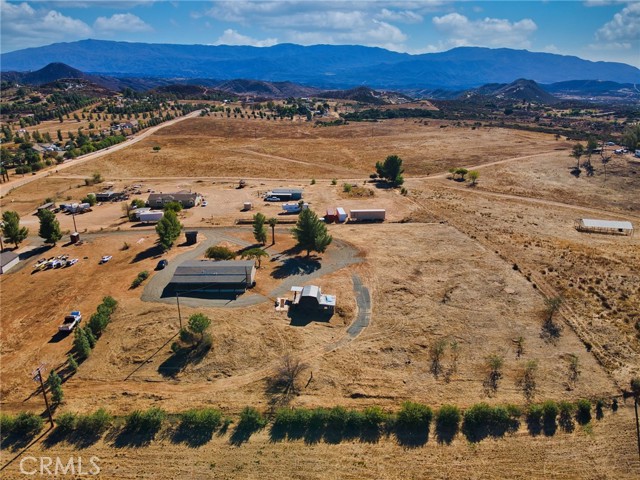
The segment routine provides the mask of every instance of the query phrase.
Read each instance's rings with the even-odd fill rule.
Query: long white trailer
[[[349,216],[351,221],[385,221],[386,211],[385,209],[358,209],[356,210],[350,210]]]

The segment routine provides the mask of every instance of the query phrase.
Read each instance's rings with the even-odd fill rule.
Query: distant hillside
[[[640,102],[640,88],[633,84],[624,84],[611,81],[583,80],[575,80],[571,81],[554,83],[549,85],[544,85],[545,90],[559,97],[569,99],[574,98],[587,99],[593,101],[631,101]]]
[[[556,103],[560,100],[549,93],[534,81],[525,79],[520,79],[508,84],[490,84],[484,85],[476,89],[470,90],[459,95],[457,98],[462,99],[472,99],[475,97],[491,97],[500,100],[508,100],[521,102],[523,101],[544,104],[551,104]]]
[[[592,62],[575,57],[508,49],[494,49],[475,47],[459,47],[446,52],[417,55],[394,52],[379,48],[348,45],[320,45],[306,46],[283,44],[270,47],[182,45],[131,43],[96,40],[85,40],[22,50],[1,54],[0,59],[3,70],[37,70],[52,62],[63,62],[70,58],[74,59],[75,67],[84,72],[119,77],[210,78],[225,80],[248,78],[272,82],[292,82],[326,89],[351,88],[364,85],[379,89],[399,90],[440,89],[459,90],[478,87],[488,83],[509,83],[515,78],[525,78],[547,84],[578,79],[592,79],[640,84],[640,70],[632,66],[614,62]]]
[[[347,100],[377,105],[392,104],[399,104],[411,102],[413,99],[406,95],[395,92],[385,92],[377,91],[367,87],[356,87],[356,88],[345,90],[332,90],[320,92],[316,96],[320,98]]]
[[[240,95],[247,95],[272,98],[305,97],[316,95],[319,91],[317,88],[307,87],[290,82],[269,82],[257,80],[235,79],[236,80],[224,81],[215,86],[219,90]]]

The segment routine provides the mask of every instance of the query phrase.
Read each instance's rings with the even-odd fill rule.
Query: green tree
[[[169,250],[173,245],[181,233],[182,226],[177,217],[176,213],[171,210],[167,210],[156,226],[156,231],[159,237],[159,243],[162,249],[165,251]]]
[[[275,228],[278,222],[278,219],[274,217],[272,217],[267,220],[268,225],[271,227],[272,231],[272,245],[275,245]]]
[[[319,220],[318,216],[310,209],[304,209],[300,214],[296,225],[292,231],[294,237],[297,241],[297,245],[301,248],[307,251],[307,256],[309,256],[311,251],[315,251],[322,254],[332,242],[332,238],[328,233],[325,223]]]
[[[404,170],[402,167],[402,159],[396,155],[391,155],[386,158],[384,162],[376,162],[375,168],[379,177],[386,180],[395,187],[402,185],[404,181],[402,174]]]
[[[474,186],[477,184],[480,173],[476,170],[472,170],[468,172],[468,178],[472,186]]]
[[[212,321],[208,317],[201,313],[197,313],[190,316],[188,322],[189,329],[193,332],[202,336],[206,330],[210,327]]]
[[[19,224],[20,218],[17,212],[13,211],[5,211],[2,215],[2,219],[3,223],[2,228],[2,235],[7,239],[18,247],[21,242],[26,239],[29,230],[25,227],[20,228]]]
[[[62,402],[63,398],[62,381],[59,375],[53,370],[52,370],[47,381],[47,385],[48,385],[52,395],[52,400],[54,404],[59,404]]]
[[[623,133],[622,140],[622,144],[626,147],[631,150],[640,149],[640,124],[636,123],[635,125],[631,125],[627,126]]]
[[[255,247],[257,248],[251,248],[246,250],[241,253],[241,258],[248,258],[257,261],[257,267],[260,268],[261,266],[261,259],[269,256],[269,254],[263,249]]]
[[[176,201],[172,201],[167,203],[165,203],[163,208],[165,212],[170,211],[172,211],[176,213],[180,212],[183,208],[181,203]]]
[[[576,143],[573,147],[572,151],[571,156],[576,159],[577,162],[576,169],[579,170],[580,164],[580,158],[584,155],[585,151],[583,145],[579,143]]]
[[[90,355],[91,351],[91,347],[89,342],[86,336],[86,332],[81,328],[76,328],[74,332],[74,340],[73,344],[74,350],[77,354],[80,359],[84,360]]]
[[[267,239],[267,231],[265,226],[266,218],[262,213],[256,213],[253,217],[253,234],[256,241],[264,245]]]
[[[136,208],[143,208],[146,206],[146,202],[142,199],[136,198],[131,201],[131,207]]]
[[[67,362],[68,366],[72,373],[76,372],[78,368],[78,364],[74,357],[73,353],[69,353],[67,358]]]
[[[91,193],[90,193],[80,201],[83,203],[87,203],[91,206],[94,206],[97,202],[97,200],[95,194]]]
[[[53,212],[44,209],[37,213],[40,221],[39,236],[44,239],[45,243],[55,244],[62,238],[62,234],[60,230],[60,226]]]

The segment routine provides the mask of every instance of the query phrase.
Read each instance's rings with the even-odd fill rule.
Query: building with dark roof
[[[256,268],[254,260],[242,261],[234,261],[193,260],[184,262],[177,267],[170,283],[174,290],[179,293],[188,292],[199,292],[230,293],[241,294],[255,285]]]
[[[178,202],[185,208],[190,208],[199,205],[202,200],[202,196],[197,193],[192,193],[188,191],[181,191],[174,193],[151,193],[148,198],[147,203],[148,207],[162,209],[165,204],[172,202]]]

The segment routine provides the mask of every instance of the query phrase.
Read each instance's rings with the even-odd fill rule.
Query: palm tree
[[[275,245],[275,227],[278,222],[278,219],[274,217],[272,217],[267,220],[267,222],[272,230],[272,245]]]
[[[246,250],[241,253],[241,258],[247,258],[254,259],[257,263],[257,268],[261,268],[261,260],[263,257],[267,257],[270,255],[266,251],[258,247],[254,247]]]

